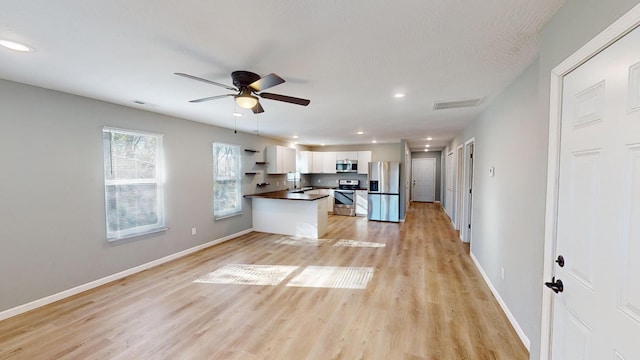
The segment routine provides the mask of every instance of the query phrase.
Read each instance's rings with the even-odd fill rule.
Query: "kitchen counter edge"
[[[245,198],[255,198],[272,199],[291,200],[314,201],[319,199],[328,197],[330,195],[313,194],[297,193],[293,193],[286,190],[282,190],[280,191],[276,191],[261,193],[244,195]]]

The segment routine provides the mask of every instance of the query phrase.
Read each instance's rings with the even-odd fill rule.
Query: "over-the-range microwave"
[[[357,160],[337,160],[336,163],[336,172],[339,173],[353,173],[357,172]]]

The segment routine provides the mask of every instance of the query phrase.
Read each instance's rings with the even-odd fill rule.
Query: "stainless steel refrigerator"
[[[399,222],[399,212],[400,166],[399,162],[369,162],[369,177],[368,200],[368,220]]]

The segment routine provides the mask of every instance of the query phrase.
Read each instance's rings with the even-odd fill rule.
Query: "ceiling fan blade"
[[[266,99],[274,100],[279,101],[296,104],[298,105],[307,106],[310,102],[310,100],[299,98],[282,95],[270,93],[260,93],[259,96]]]
[[[264,111],[264,110],[259,102],[252,108],[252,110],[254,114],[263,113]]]
[[[209,80],[190,75],[183,73],[173,73],[176,75],[191,79],[222,87],[232,91],[238,91],[238,89],[234,87]]]
[[[221,95],[209,97],[198,99],[192,100],[188,102],[194,103],[198,103],[213,100],[231,96],[236,96],[233,94],[224,94],[226,95]]]
[[[255,81],[249,85],[253,90],[258,91],[262,91],[285,82],[286,81],[274,73],[270,74],[265,76]]]

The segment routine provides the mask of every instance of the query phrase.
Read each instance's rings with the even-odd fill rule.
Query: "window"
[[[242,192],[241,165],[240,146],[222,143],[213,143],[214,195],[213,203],[214,207],[214,219],[219,219],[235,215],[240,214],[242,210]]]
[[[165,230],[163,180],[162,135],[107,128],[103,128],[104,172],[107,240],[115,240]]]

